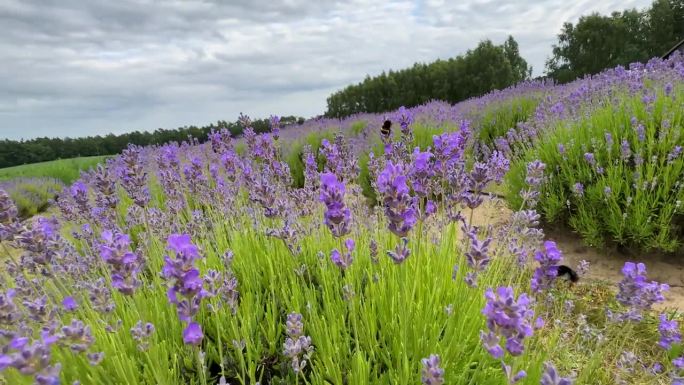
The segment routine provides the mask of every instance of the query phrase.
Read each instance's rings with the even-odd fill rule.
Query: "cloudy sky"
[[[43,136],[79,136],[204,124],[220,119],[235,120],[240,111],[254,117],[291,114],[308,117],[323,113],[328,94],[369,74],[455,56],[488,37],[499,45],[510,33],[518,40],[522,54],[534,68],[534,75],[540,74],[563,22],[594,11],[605,13],[630,7],[645,8],[651,0],[555,0],[525,1],[477,0],[466,1],[304,0],[151,1],[139,0],[94,1],[68,0],[0,0],[0,137],[16,139]]]

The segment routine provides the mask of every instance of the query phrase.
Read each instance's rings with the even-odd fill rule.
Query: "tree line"
[[[393,110],[403,106],[411,107],[436,99],[455,103],[471,97],[481,95],[495,89],[505,88],[529,78],[532,69],[520,55],[518,44],[510,35],[502,45],[495,45],[489,40],[482,41],[475,49],[469,50],[463,55],[445,60],[438,60],[429,64],[417,63],[410,68],[394,71],[385,72],[375,77],[367,76],[362,83],[349,86],[332,94],[327,99],[326,117],[345,117],[356,113],[367,112],[373,113]]]
[[[684,39],[684,0],[656,0],[645,10],[629,9],[606,16],[595,13],[581,17],[576,24],[568,22],[564,24],[552,51],[552,56],[546,63],[547,75],[559,82],[567,82],[588,74],[596,74],[604,69],[621,65],[625,66],[634,62],[643,62],[662,55],[676,44]]]
[[[368,76],[361,82],[338,91],[328,97],[326,115],[330,117],[343,117],[362,112],[382,112],[396,109],[401,106],[415,106],[434,99],[440,99],[454,103],[498,89],[504,88],[529,78],[531,69],[519,54],[518,45],[512,36],[501,45],[495,45],[489,40],[482,41],[475,49],[468,51],[463,55],[446,60],[438,60],[429,64],[417,63],[411,68],[386,72],[374,77]],[[546,63],[546,77],[562,83],[567,82],[588,74],[595,74],[606,68],[646,61],[651,58],[662,55],[684,38],[684,0],[655,0],[649,8],[642,10],[631,9],[605,16],[595,13],[581,17],[575,26],[572,22],[565,23],[552,50],[552,55]]]
[[[242,134],[244,127],[239,121],[233,122],[220,120],[215,123],[200,127],[192,126],[181,127],[176,129],[164,129],[160,128],[152,132],[144,132],[136,131],[118,135],[110,134],[103,136],[92,136],[76,138],[50,138],[44,137],[20,141],[5,139],[0,141],[0,168],[32,163],[85,156],[111,155],[119,153],[127,147],[129,143],[142,146],[175,142],[180,142],[192,137],[204,142],[212,131],[229,130],[235,138]],[[259,119],[251,122],[251,126],[258,133],[270,131],[269,119]],[[287,116],[280,119],[281,126],[304,123],[304,117]]]

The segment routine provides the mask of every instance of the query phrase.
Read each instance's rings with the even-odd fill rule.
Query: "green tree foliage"
[[[558,37],[558,42],[553,46],[552,57],[546,62],[547,74],[559,82],[567,82],[588,74],[595,74],[606,68],[622,65],[627,65],[633,62],[643,62],[653,57],[660,56],[684,38],[684,0],[656,0],[648,9],[641,11],[634,9],[611,13],[610,17],[594,13],[580,18],[576,25],[569,22],[565,23]]]
[[[243,128],[239,122],[227,122],[223,120],[202,127],[188,126],[175,129],[164,129],[160,128],[152,132],[144,132],[136,131],[119,135],[109,134],[105,136],[92,136],[77,138],[49,138],[45,137],[19,141],[6,139],[0,141],[0,168],[8,167],[25,164],[87,156],[113,155],[121,152],[129,144],[144,145],[161,144],[171,142],[179,142],[192,137],[202,142],[207,140],[208,134],[212,131],[227,129],[236,137],[242,134]],[[260,119],[252,122],[252,126],[257,133],[268,132],[270,128],[268,119]],[[305,121],[302,117],[287,116],[281,118],[281,125],[301,124]]]
[[[395,71],[384,72],[376,77],[367,76],[362,83],[349,86],[331,95],[327,100],[327,117],[342,117],[361,112],[382,112],[395,109],[403,105],[408,107],[418,105],[436,99],[448,101],[453,103],[497,89],[504,88],[529,78],[531,69],[519,53],[518,45],[513,37],[509,37],[503,45],[495,45],[489,40],[482,41],[474,50],[468,50],[466,54],[445,60],[438,60],[430,64],[416,63],[411,68]]]

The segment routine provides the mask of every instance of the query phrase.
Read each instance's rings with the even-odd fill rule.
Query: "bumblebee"
[[[575,283],[579,281],[579,276],[574,270],[569,267],[565,265],[559,265],[557,269],[557,275],[559,278],[563,278],[570,281],[571,283]]]
[[[391,128],[392,122],[389,120],[385,120],[381,128],[381,133],[383,137],[389,137],[391,133]]]

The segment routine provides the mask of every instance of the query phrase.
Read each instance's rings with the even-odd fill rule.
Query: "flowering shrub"
[[[684,116],[680,107],[684,96],[684,68],[679,58],[667,62],[653,61],[644,66],[636,65],[629,71],[619,68],[596,77],[593,82],[570,87],[555,98],[557,104],[540,106],[536,114],[553,120],[535,134],[533,144],[518,152],[519,160],[515,161],[508,179],[510,186],[509,200],[514,208],[521,200],[515,194],[523,184],[524,166],[533,159],[540,159],[553,174],[544,187],[540,199],[540,210],[546,221],[565,224],[583,236],[590,245],[604,245],[610,242],[642,249],[677,250],[684,240],[681,226],[684,215],[684,157],[681,152],[684,145]],[[554,113],[551,107],[563,105],[563,112]],[[539,125],[539,118],[529,123]]]

